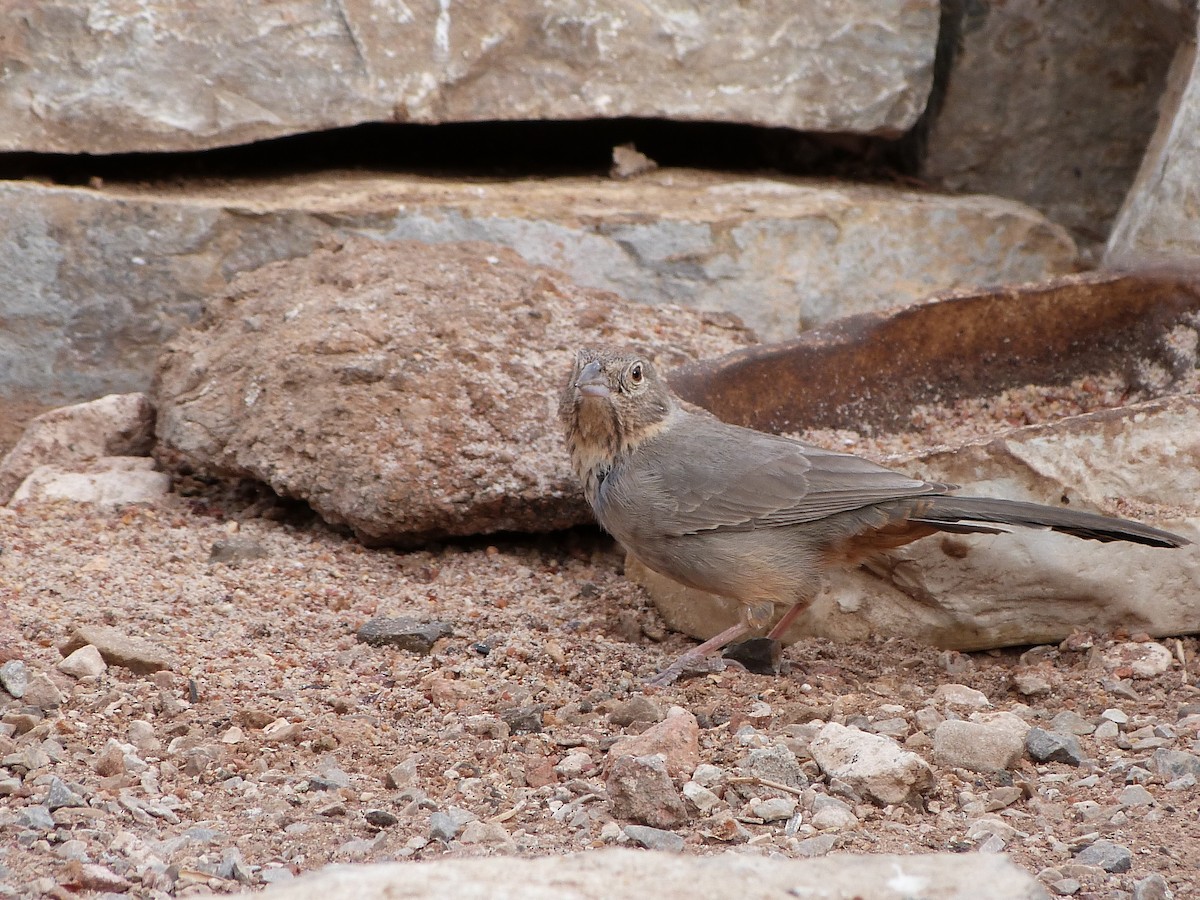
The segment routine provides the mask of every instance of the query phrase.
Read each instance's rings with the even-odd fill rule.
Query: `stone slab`
[[[371,122],[441,122],[507,120],[568,120],[633,117],[736,122],[830,132],[901,133],[923,110],[931,81],[938,24],[937,0],[849,0],[845,2],[774,0],[753,4],[698,4],[667,0],[636,4],[610,0],[570,0],[536,3],[424,3],[306,0],[250,5],[224,0],[193,5],[151,0],[20,0],[6,4],[7,33],[0,51],[0,151],[106,153],[195,150]]]
[[[583,178],[476,182],[346,173],[254,182],[90,189],[10,181],[0,187],[0,385],[0,395],[46,398],[48,404],[145,389],[161,345],[199,314],[204,297],[221,291],[234,275],[277,260],[307,255],[328,238],[358,233],[384,241],[417,239],[429,242],[484,240],[512,247],[530,262],[562,269],[581,285],[617,292],[634,301],[733,311],[766,338],[790,337],[797,329],[842,315],[910,302],[937,291],[1034,280],[1073,268],[1075,247],[1064,231],[1020,203],[985,197],[950,197],[889,188],[665,170],[631,181]]]

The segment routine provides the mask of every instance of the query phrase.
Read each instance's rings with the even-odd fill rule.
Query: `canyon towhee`
[[[855,456],[724,423],[707,413],[687,411],[646,359],[635,354],[580,350],[558,407],[572,464],[598,522],[644,565],[682,584],[735,599],[741,604],[742,621],[677,658],[649,683],[672,683],[684,670],[770,622],[777,606],[790,607],[767,637],[776,640],[819,593],[823,572],[938,532],[1001,533],[989,523],[1045,528],[1097,541],[1123,540],[1158,547],[1177,547],[1190,543],[1180,536],[1131,521],[1032,503],[950,495],[953,486],[914,479]]]

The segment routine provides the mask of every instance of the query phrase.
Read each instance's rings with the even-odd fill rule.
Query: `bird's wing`
[[[727,424],[705,416],[684,413],[685,419],[676,421],[642,444],[622,467],[612,488],[615,502],[637,498],[640,506],[648,500],[653,503],[656,532],[678,535],[714,530],[740,530],[810,522],[884,501],[945,493],[951,486],[917,480],[852,455],[825,450],[807,444]]]

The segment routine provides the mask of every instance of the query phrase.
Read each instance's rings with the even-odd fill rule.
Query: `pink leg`
[[[792,606],[771,630],[767,638],[773,640],[781,640],[783,634],[799,615],[808,608],[808,603],[800,603]]]
[[[672,663],[646,682],[648,686],[661,687],[670,685],[688,668],[717,653],[727,645],[748,633],[751,629],[745,622],[739,622],[676,658]]]

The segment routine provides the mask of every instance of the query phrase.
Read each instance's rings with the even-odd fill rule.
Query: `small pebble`
[[[629,825],[624,827],[623,832],[633,842],[647,849],[669,852],[682,852],[685,842],[683,837],[673,832],[644,825]]]
[[[20,660],[10,660],[0,665],[0,685],[13,697],[19,699],[23,698],[29,683],[29,671],[25,663]]]

